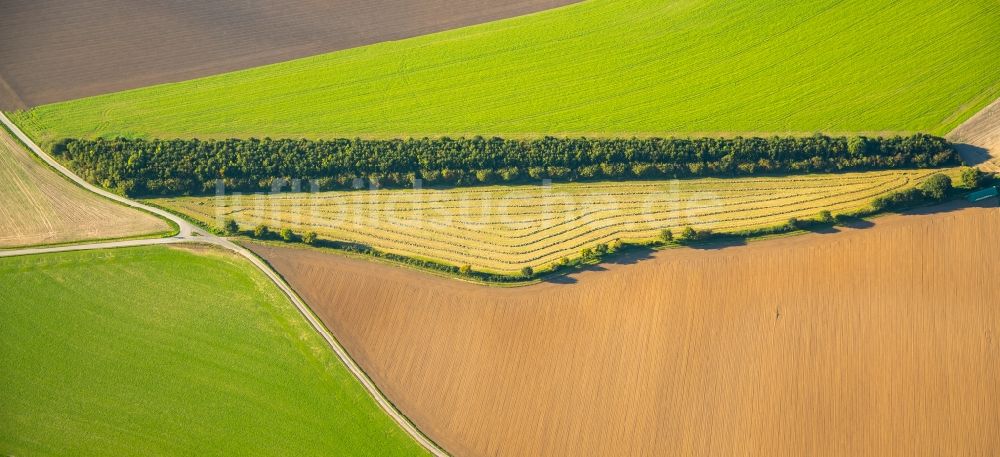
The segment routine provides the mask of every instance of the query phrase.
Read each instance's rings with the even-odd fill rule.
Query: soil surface
[[[996,243],[1000,212],[995,199],[978,206],[948,205],[913,214],[892,216],[820,233],[713,249],[680,249],[638,254],[545,284],[513,289],[488,288],[381,264],[308,249],[254,246],[308,302],[386,395],[430,437],[456,456],[585,455],[1000,455],[1000,338],[1000,244]]]
[[[1000,100],[997,100],[964,123],[948,135],[948,139],[954,142],[963,159],[967,164],[978,166],[987,171],[1000,172]]]
[[[279,2],[267,0],[174,0],[170,1],[130,0],[3,0],[0,18],[0,110],[6,111],[109,92],[210,75],[389,40],[395,40],[533,12],[573,3],[578,0],[295,0]]]
[[[4,129],[0,127],[0,250],[24,246],[137,236],[169,231],[170,227],[166,222],[151,215],[98,197],[54,172],[35,157]]]

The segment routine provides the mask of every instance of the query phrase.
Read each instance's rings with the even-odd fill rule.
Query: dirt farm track
[[[608,265],[557,282],[516,289],[493,289],[317,251],[260,246],[253,248],[275,266],[311,305],[388,397],[434,440],[456,456],[541,455],[787,455],[841,456],[1000,455],[1000,284],[1000,245],[996,244],[1000,213],[994,199],[981,207],[938,207],[931,213],[878,218],[874,227],[840,228],[837,234],[812,234],[713,250],[669,250]]]
[[[389,40],[399,39],[547,9],[575,2],[571,0],[299,0],[277,2],[261,0],[176,0],[165,2],[142,0],[3,0],[0,16],[0,110],[6,111],[114,91],[188,79]]]

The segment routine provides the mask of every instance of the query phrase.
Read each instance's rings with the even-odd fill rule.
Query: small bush
[[[521,269],[521,276],[525,278],[529,278],[533,276],[534,275],[534,271],[532,267],[530,267],[526,266]]]
[[[468,275],[472,272],[472,268],[471,265],[466,264],[459,267],[459,273],[463,275]]]
[[[674,239],[673,233],[671,230],[667,229],[663,229],[660,233],[660,240],[665,243],[669,243],[673,241]]]
[[[977,168],[971,167],[964,167],[961,172],[961,183],[964,188],[971,189],[977,189],[986,183],[985,182],[988,175]]]
[[[268,226],[263,224],[258,224],[253,230],[253,237],[260,239],[264,239],[268,238],[272,235]]]
[[[494,171],[487,169],[479,170],[475,173],[477,181],[480,183],[492,183],[495,179],[496,175]]]
[[[927,198],[936,201],[942,201],[948,197],[952,190],[953,186],[951,178],[942,174],[934,174],[927,179],[920,187],[920,189]]]
[[[500,170],[500,175],[503,181],[508,182],[517,181],[520,177],[520,170],[516,167],[508,167]]]
[[[913,188],[903,190],[891,193],[874,199],[871,205],[874,212],[879,212],[891,210],[896,210],[914,206],[925,202],[925,193],[919,189]]]
[[[714,237],[714,232],[710,229],[699,230],[687,225],[683,230],[681,236],[681,241],[687,243],[699,241],[705,241]]]
[[[223,224],[223,230],[225,234],[230,235],[235,235],[239,233],[239,224],[232,218],[227,218]]]
[[[318,237],[317,233],[313,231],[309,231],[304,234],[302,238],[303,243],[310,245],[314,245],[316,242]]]

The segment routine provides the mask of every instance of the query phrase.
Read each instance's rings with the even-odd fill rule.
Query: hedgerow
[[[620,179],[751,176],[764,174],[805,173],[939,167],[960,164],[960,159],[949,141],[934,136],[918,134],[912,136],[884,138],[814,136],[810,137],[664,139],[660,138],[603,139],[587,138],[545,138],[528,140],[491,138],[380,140],[305,140],[239,139],[219,140],[65,139],[54,143],[51,152],[88,180],[128,195],[189,195],[211,193],[220,179],[229,191],[255,192],[272,190],[294,180],[307,180],[316,191],[357,187],[410,187],[419,179],[425,185],[457,186],[500,183],[514,183],[545,179],[563,181]]]

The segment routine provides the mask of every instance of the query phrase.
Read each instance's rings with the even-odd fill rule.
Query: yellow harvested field
[[[428,189],[318,192],[212,197],[189,197],[153,200],[158,204],[186,214],[211,225],[220,226],[225,218],[233,217],[245,230],[262,223],[273,229],[289,228],[297,232],[314,231],[322,238],[360,243],[379,249],[420,258],[431,258],[455,265],[471,265],[475,270],[512,273],[526,266],[540,268],[566,257],[576,257],[581,249],[616,240],[643,241],[657,237],[663,228],[679,233],[684,226],[727,232],[780,225],[792,218],[814,218],[819,211],[846,212],[866,207],[874,197],[917,184],[936,170],[905,170],[858,173],[753,178],[556,184],[549,186],[502,186],[438,190]]]
[[[871,228],[838,228],[839,233],[802,235],[713,250],[674,249],[655,252],[650,259],[627,259],[554,282],[514,289],[489,288],[309,249],[253,246],[292,284],[384,392],[420,428],[452,454],[461,457],[670,455],[676,456],[1000,456],[1000,310],[1000,210],[993,199],[981,208],[939,207],[934,214],[878,217]]]
[[[0,248],[147,235],[168,231],[170,227],[166,222],[154,216],[103,199],[75,185],[56,173],[34,157],[4,129],[0,129],[0,180],[3,184],[0,191]]]

